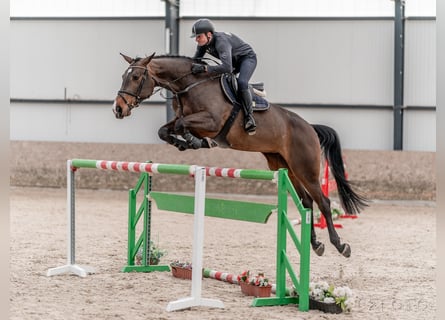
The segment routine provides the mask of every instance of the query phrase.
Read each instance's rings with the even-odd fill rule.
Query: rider
[[[207,53],[221,60],[221,64],[212,66],[201,64],[192,64],[192,71],[194,74],[203,72],[216,73],[239,73],[238,80],[238,92],[244,112],[244,129],[251,135],[256,134],[256,124],[253,116],[252,103],[252,97],[248,87],[248,83],[257,65],[257,59],[256,54],[251,46],[234,34],[226,32],[216,32],[213,23],[208,19],[199,19],[194,24],[192,28],[192,36],[198,44],[194,58],[202,58]]]

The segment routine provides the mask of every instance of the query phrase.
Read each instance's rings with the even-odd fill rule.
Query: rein
[[[203,79],[197,82],[195,82],[191,84],[184,89],[174,94],[177,95],[178,95],[186,93],[195,87],[199,85],[208,81],[214,80],[221,77],[222,75],[220,74],[218,75],[216,75],[209,78]]]
[[[141,98],[141,94],[146,80],[149,74],[150,75],[147,67],[137,66],[131,66],[126,70],[130,70],[132,68],[139,68],[144,70],[144,73],[135,93],[124,89],[129,81],[128,76],[122,84],[121,88],[118,92],[118,96],[120,96],[128,107],[130,111],[134,108],[139,106],[142,101],[147,98]],[[189,72],[171,81],[167,81],[164,86],[173,93],[173,97],[171,99],[175,98],[182,113],[183,106],[180,99],[180,95],[187,93],[193,88],[206,82],[214,80],[219,78],[223,75],[217,75],[209,77],[193,83],[189,85],[184,89],[180,91],[176,92],[172,88],[171,84],[173,84],[178,81],[192,74],[192,72]],[[162,89],[161,82],[157,80],[152,75],[152,78],[155,83],[154,87],[158,86],[159,88],[153,92],[152,92],[150,96],[156,93]],[[131,104],[126,100],[123,94],[129,95],[135,98],[135,103]]]
[[[220,74],[218,75],[217,75],[207,78],[201,80],[193,83],[189,85],[184,89],[178,92],[171,91],[174,93],[174,98],[176,98],[176,102],[177,100],[179,111],[180,109],[181,116],[183,116],[183,106],[181,102],[180,95],[188,93],[190,90],[206,82],[214,80],[221,77],[222,75]]]

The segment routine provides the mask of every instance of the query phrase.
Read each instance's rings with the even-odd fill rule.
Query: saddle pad
[[[237,99],[236,89],[233,86],[233,81],[236,81],[235,77],[231,74],[223,74],[220,81],[223,92],[232,104],[237,103],[241,103]],[[251,93],[252,97],[252,103],[253,111],[265,111],[269,109],[269,102],[264,98],[256,94],[253,89],[251,85],[249,85],[249,89]]]

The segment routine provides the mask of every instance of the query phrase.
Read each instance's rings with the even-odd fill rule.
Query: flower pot
[[[240,282],[240,285],[241,291],[244,295],[251,296],[253,295],[253,286],[245,282]]]
[[[248,296],[263,297],[270,297],[271,293],[272,286],[256,286],[248,283],[242,282],[240,282],[240,286],[241,290],[242,293]]]
[[[192,280],[192,269],[186,268],[182,268],[174,266],[171,266],[172,275],[177,278],[186,279]]]
[[[319,301],[309,298],[309,308],[314,310],[314,309],[322,311],[326,313],[330,313],[337,314],[342,313],[342,311],[341,306],[336,304],[337,303],[327,303]]]
[[[271,293],[272,286],[270,285],[266,286],[252,286],[253,288],[253,296],[258,297],[270,297]]]

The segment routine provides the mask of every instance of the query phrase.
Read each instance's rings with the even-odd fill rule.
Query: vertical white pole
[[[75,264],[75,213],[73,198],[74,200],[74,194],[75,190],[71,187],[74,180],[74,173],[71,167],[71,160],[67,160],[67,209],[66,207],[68,220],[67,223],[68,231],[67,264],[71,265]]]
[[[195,306],[204,306],[218,308],[224,308],[223,302],[219,300],[202,298],[202,268],[204,236],[205,197],[206,185],[206,171],[204,167],[196,167],[195,172],[195,193],[194,216],[194,238],[193,236],[192,280],[191,297],[181,299],[168,303],[166,310],[169,311],[181,310]]]
[[[204,235],[205,196],[206,190],[206,173],[204,168],[198,168],[195,172],[195,189],[194,218],[194,234],[192,251],[193,249],[192,272],[192,288],[191,295],[196,298],[201,298],[202,288],[202,267]]]
[[[73,273],[77,275],[82,277],[86,277],[88,273],[94,273],[94,269],[88,266],[80,266],[75,263],[75,182],[74,175],[75,171],[72,167],[72,163],[71,160],[67,160],[67,209],[66,207],[67,215],[67,226],[68,230],[67,247],[67,264],[64,266],[49,269],[47,272],[47,276],[50,276],[68,273]]]

